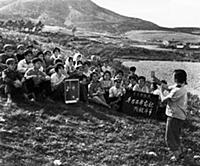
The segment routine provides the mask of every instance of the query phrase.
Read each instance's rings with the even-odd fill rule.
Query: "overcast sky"
[[[170,27],[200,27],[200,0],[91,0],[94,2],[99,5],[103,7],[111,10],[123,15],[128,16],[140,18],[146,20],[151,21],[161,26]]]

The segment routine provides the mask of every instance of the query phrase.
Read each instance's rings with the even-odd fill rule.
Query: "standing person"
[[[183,124],[187,117],[187,111],[186,113],[187,105],[187,91],[186,87],[187,83],[187,75],[185,71],[183,70],[175,70],[173,74],[173,80],[174,78],[175,85],[168,88],[166,85],[162,84],[161,87],[161,99],[164,103],[165,100],[167,103],[166,111],[167,119],[165,138],[167,145],[173,153],[173,155],[171,158],[172,161],[176,161],[179,157],[181,153],[180,142],[180,138],[181,130],[183,126]],[[170,91],[168,95],[164,96],[164,92],[167,88]]]

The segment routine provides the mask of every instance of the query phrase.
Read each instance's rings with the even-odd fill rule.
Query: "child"
[[[110,107],[106,102],[105,98],[104,97],[104,92],[102,88],[101,84],[98,80],[98,74],[94,72],[91,75],[91,82],[88,87],[89,96],[90,96],[93,102],[100,104],[106,107],[110,108]]]
[[[126,93],[125,88],[122,87],[121,80],[119,79],[115,79],[114,82],[114,86],[111,87],[109,91],[109,102],[111,106],[117,106],[117,109],[119,109],[121,104],[121,98],[125,93],[125,91]]]
[[[3,71],[2,76],[3,80],[5,84],[5,93],[7,96],[7,104],[13,103],[12,102],[12,98],[11,98],[14,93],[19,92],[19,94],[22,94],[23,93],[22,84],[22,78],[21,74],[17,71],[15,70],[16,66],[16,64],[14,63],[16,63],[15,59],[11,58],[10,58],[6,60],[6,63],[8,68]]]
[[[100,80],[101,84],[102,87],[105,92],[104,96],[107,102],[109,101],[109,90],[113,85],[113,81],[111,79],[111,72],[109,71],[105,71],[103,76]]]
[[[130,73],[129,76],[132,76],[137,77],[138,80],[138,77],[136,73],[135,75],[136,69],[136,68],[137,67],[133,66],[131,68],[130,66],[129,73]]]
[[[47,74],[43,72],[40,70],[43,61],[39,58],[34,58],[32,61],[34,67],[30,69],[26,72],[24,76],[26,79],[26,84],[27,90],[29,93],[33,93],[33,96],[31,97],[37,97],[41,95],[44,90],[44,95],[46,96],[48,100],[50,100],[49,97],[51,93],[51,86],[50,77],[46,75]]]
[[[181,129],[186,118],[187,112],[186,113],[187,105],[187,92],[186,88],[187,80],[187,75],[185,71],[183,70],[175,70],[173,76],[175,84],[175,85],[168,88],[167,86],[162,84],[161,87],[161,100],[163,101],[167,101],[167,106],[166,110],[167,120],[165,138],[168,146],[173,153],[173,155],[171,159],[172,161],[176,161],[179,157],[181,153],[180,144],[180,139]],[[164,92],[166,89],[170,91],[168,95],[166,96],[165,97]]]
[[[66,78],[66,77],[63,73],[64,69],[64,65],[60,63],[58,63],[57,65],[56,63],[55,70],[55,74],[54,72],[51,76],[51,85],[53,93],[54,98],[58,100],[63,100],[64,98],[64,86],[63,82]]]
[[[0,54],[0,62],[4,64],[6,64],[6,60],[10,58],[12,58],[16,61],[14,62],[17,62],[17,58],[14,53],[13,46],[14,45],[9,44],[5,44],[3,48],[4,49],[4,53]]]
[[[65,62],[65,67],[69,73],[67,74],[71,75],[75,70],[74,62],[73,61],[73,57],[69,57]]]
[[[133,91],[144,92],[145,93],[149,93],[149,89],[146,84],[146,78],[144,76],[140,76],[138,79],[138,84],[137,84],[133,87]]]
[[[20,73],[24,75],[27,70],[33,67],[33,65],[31,61],[32,61],[33,55],[32,51],[26,51],[24,54],[24,59],[23,59],[20,61],[19,62],[17,66],[17,69]]]
[[[59,58],[59,59],[63,59],[63,57],[62,57],[60,48],[56,47],[55,47],[53,51],[53,55],[51,57],[52,62],[53,61]]]
[[[133,90],[133,88],[138,82],[137,83],[138,79],[137,81],[138,77],[135,75],[131,75],[128,77],[130,82],[127,89],[132,90]]]

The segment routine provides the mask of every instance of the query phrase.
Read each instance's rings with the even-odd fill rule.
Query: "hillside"
[[[153,23],[136,18],[131,18],[122,16],[111,11],[98,6],[90,0],[11,0],[7,2],[2,1],[2,6],[0,2],[0,18],[5,20],[10,19],[21,19],[19,18],[27,19],[31,19],[36,21],[40,20],[47,25],[61,26],[65,26],[70,27],[75,26],[81,29],[92,31],[119,33],[126,32],[132,30],[157,30],[162,28]]]

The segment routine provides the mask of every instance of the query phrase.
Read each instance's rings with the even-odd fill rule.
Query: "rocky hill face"
[[[132,30],[157,30],[161,28],[153,23],[136,18],[131,18],[122,16],[111,11],[98,6],[90,0],[9,0],[7,1],[3,0],[2,3],[0,1],[0,19],[17,19],[21,18],[26,19],[31,19],[36,21],[40,20],[47,25],[65,26],[70,27],[75,26],[81,29],[92,31],[104,32],[121,33],[126,32]]]

